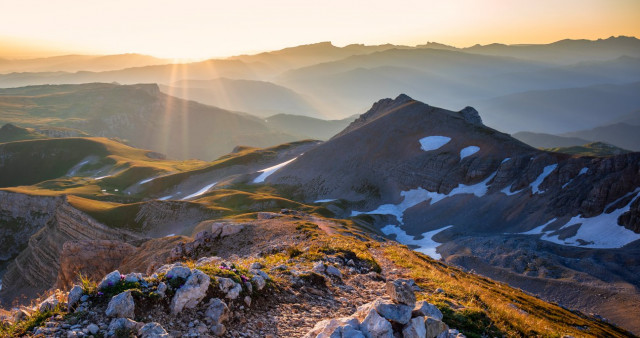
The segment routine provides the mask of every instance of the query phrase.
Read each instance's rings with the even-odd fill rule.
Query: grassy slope
[[[549,148],[544,150],[548,151],[568,154],[580,156],[585,156],[604,157],[630,153],[631,151],[614,146],[606,143],[598,142],[594,142],[578,146],[563,147]]]

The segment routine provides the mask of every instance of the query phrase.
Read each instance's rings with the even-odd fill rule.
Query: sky
[[[238,55],[330,40],[338,47],[353,43],[376,44],[388,43],[414,45],[432,41],[463,47],[475,44],[502,43],[548,43],[567,38],[595,39],[621,35],[640,37],[640,0],[385,0],[314,0],[238,0],[232,1],[210,0],[54,0],[0,0],[0,56],[16,58],[68,53],[101,54],[140,53],[161,57],[192,59]]]

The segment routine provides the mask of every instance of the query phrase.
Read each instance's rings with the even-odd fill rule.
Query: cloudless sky
[[[22,43],[23,54],[32,49],[109,54],[133,52],[165,57],[186,58],[201,58],[251,53],[328,40],[339,46],[353,43],[376,44],[388,43],[412,45],[433,41],[463,47],[478,43],[547,43],[566,38],[594,39],[620,35],[640,36],[640,0],[351,0],[234,0],[228,1],[210,0],[0,0],[0,42]],[[12,55],[6,43],[1,55]]]

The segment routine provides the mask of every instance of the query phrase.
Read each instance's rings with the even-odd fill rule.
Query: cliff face
[[[33,196],[15,193],[0,191],[0,263],[7,261],[16,256],[20,251],[26,247],[29,238],[52,219],[54,210],[62,203],[63,198],[59,197],[51,197]]]
[[[141,235],[123,230],[110,228],[96,221],[87,215],[73,207],[65,201],[57,205],[50,219],[43,227],[28,240],[28,245],[8,267],[3,277],[3,287],[0,293],[0,301],[5,304],[11,302],[15,299],[25,296],[29,298],[55,285],[60,267],[60,253],[63,249],[65,243],[69,241],[96,240],[117,240],[125,242],[135,242],[142,239]]]

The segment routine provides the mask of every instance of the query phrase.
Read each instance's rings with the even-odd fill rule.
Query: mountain
[[[639,153],[633,153],[601,158],[579,157],[536,150],[513,138],[483,125],[476,110],[469,108],[456,112],[433,107],[402,95],[394,100],[381,100],[342,132],[283,166],[264,181],[287,190],[298,201],[333,201],[337,213],[343,217],[352,217],[366,226],[374,227],[419,251],[442,257],[445,261],[522,288],[568,306],[599,313],[613,321],[637,328],[626,309],[639,303],[640,297],[634,286],[638,284],[639,270],[630,269],[626,260],[637,261],[640,235],[636,216],[640,210]],[[621,289],[611,290],[611,283],[620,283]],[[570,257],[581,257],[579,263]]]
[[[79,85],[34,86],[6,89],[0,89],[0,123],[15,123],[25,126],[41,128],[53,126],[77,129],[95,136],[116,137],[138,147],[149,149],[166,154],[170,157],[182,159],[195,158],[210,160],[229,152],[237,145],[260,146],[268,146],[294,140],[293,136],[272,130],[261,120],[246,114],[233,112],[218,108],[180,99],[161,93],[157,85],[123,85],[95,83]]]
[[[547,151],[562,153],[581,156],[590,156],[603,157],[624,154],[632,152],[606,143],[598,142],[594,142],[579,146],[557,147],[544,149]]]
[[[357,117],[354,116],[339,120],[323,120],[305,116],[280,114],[265,118],[267,125],[275,129],[280,130],[288,134],[295,135],[300,135],[301,138],[308,138],[320,140],[327,140],[348,126]]]
[[[478,45],[463,49],[463,51],[485,55],[505,56],[528,60],[558,64],[569,64],[584,61],[600,61],[610,59],[614,59],[623,56],[640,57],[640,40],[634,37],[620,36],[616,37],[611,37],[606,39],[590,40],[575,40],[567,39],[548,44],[528,45],[508,45],[500,44]]]
[[[266,52],[253,55],[241,55],[228,58],[232,60],[238,60],[248,63],[257,63],[266,64],[274,70],[281,72],[286,70],[299,68],[342,59],[351,56],[371,53],[396,48],[412,48],[405,46],[398,46],[389,44],[368,46],[361,44],[353,44],[342,47],[336,47],[330,42],[322,42],[318,43],[297,46],[274,51]]]
[[[584,138],[590,140],[595,140],[609,143],[622,148],[630,149],[634,151],[640,151],[640,126],[623,123],[617,123],[617,124],[601,126],[592,129],[576,131],[563,134],[563,136]]]
[[[508,131],[527,130],[534,132],[555,133],[564,133],[575,130],[594,128],[608,121],[612,118],[633,110],[640,106],[640,98],[637,94],[640,90],[640,81],[627,84],[613,85],[599,85],[575,88],[530,91],[508,95],[478,102],[476,106],[481,110],[487,112],[485,118],[487,124],[499,129]],[[631,147],[602,139],[585,138],[589,140],[608,142],[624,148]]]
[[[619,117],[606,124],[612,124],[623,123],[631,125],[640,125],[640,110],[637,110],[630,113],[623,115]]]
[[[265,117],[277,114],[290,114],[312,116],[319,116],[320,112],[302,96],[288,88],[264,81],[240,80],[221,78],[212,80],[186,80],[178,81],[167,86],[160,85],[161,91],[170,95],[188,100],[192,100],[230,110],[249,112],[257,116]]]
[[[161,59],[150,56],[138,54],[121,54],[119,55],[67,55],[43,58],[10,60],[8,59],[0,59],[0,73],[29,72],[67,72],[90,71],[98,72],[115,70],[127,68],[148,66],[153,65],[167,64],[171,62],[165,59]]]
[[[573,137],[567,137],[543,133],[523,132],[517,132],[511,136],[529,145],[536,148],[544,148],[567,147],[583,145],[589,143],[589,140]]]

